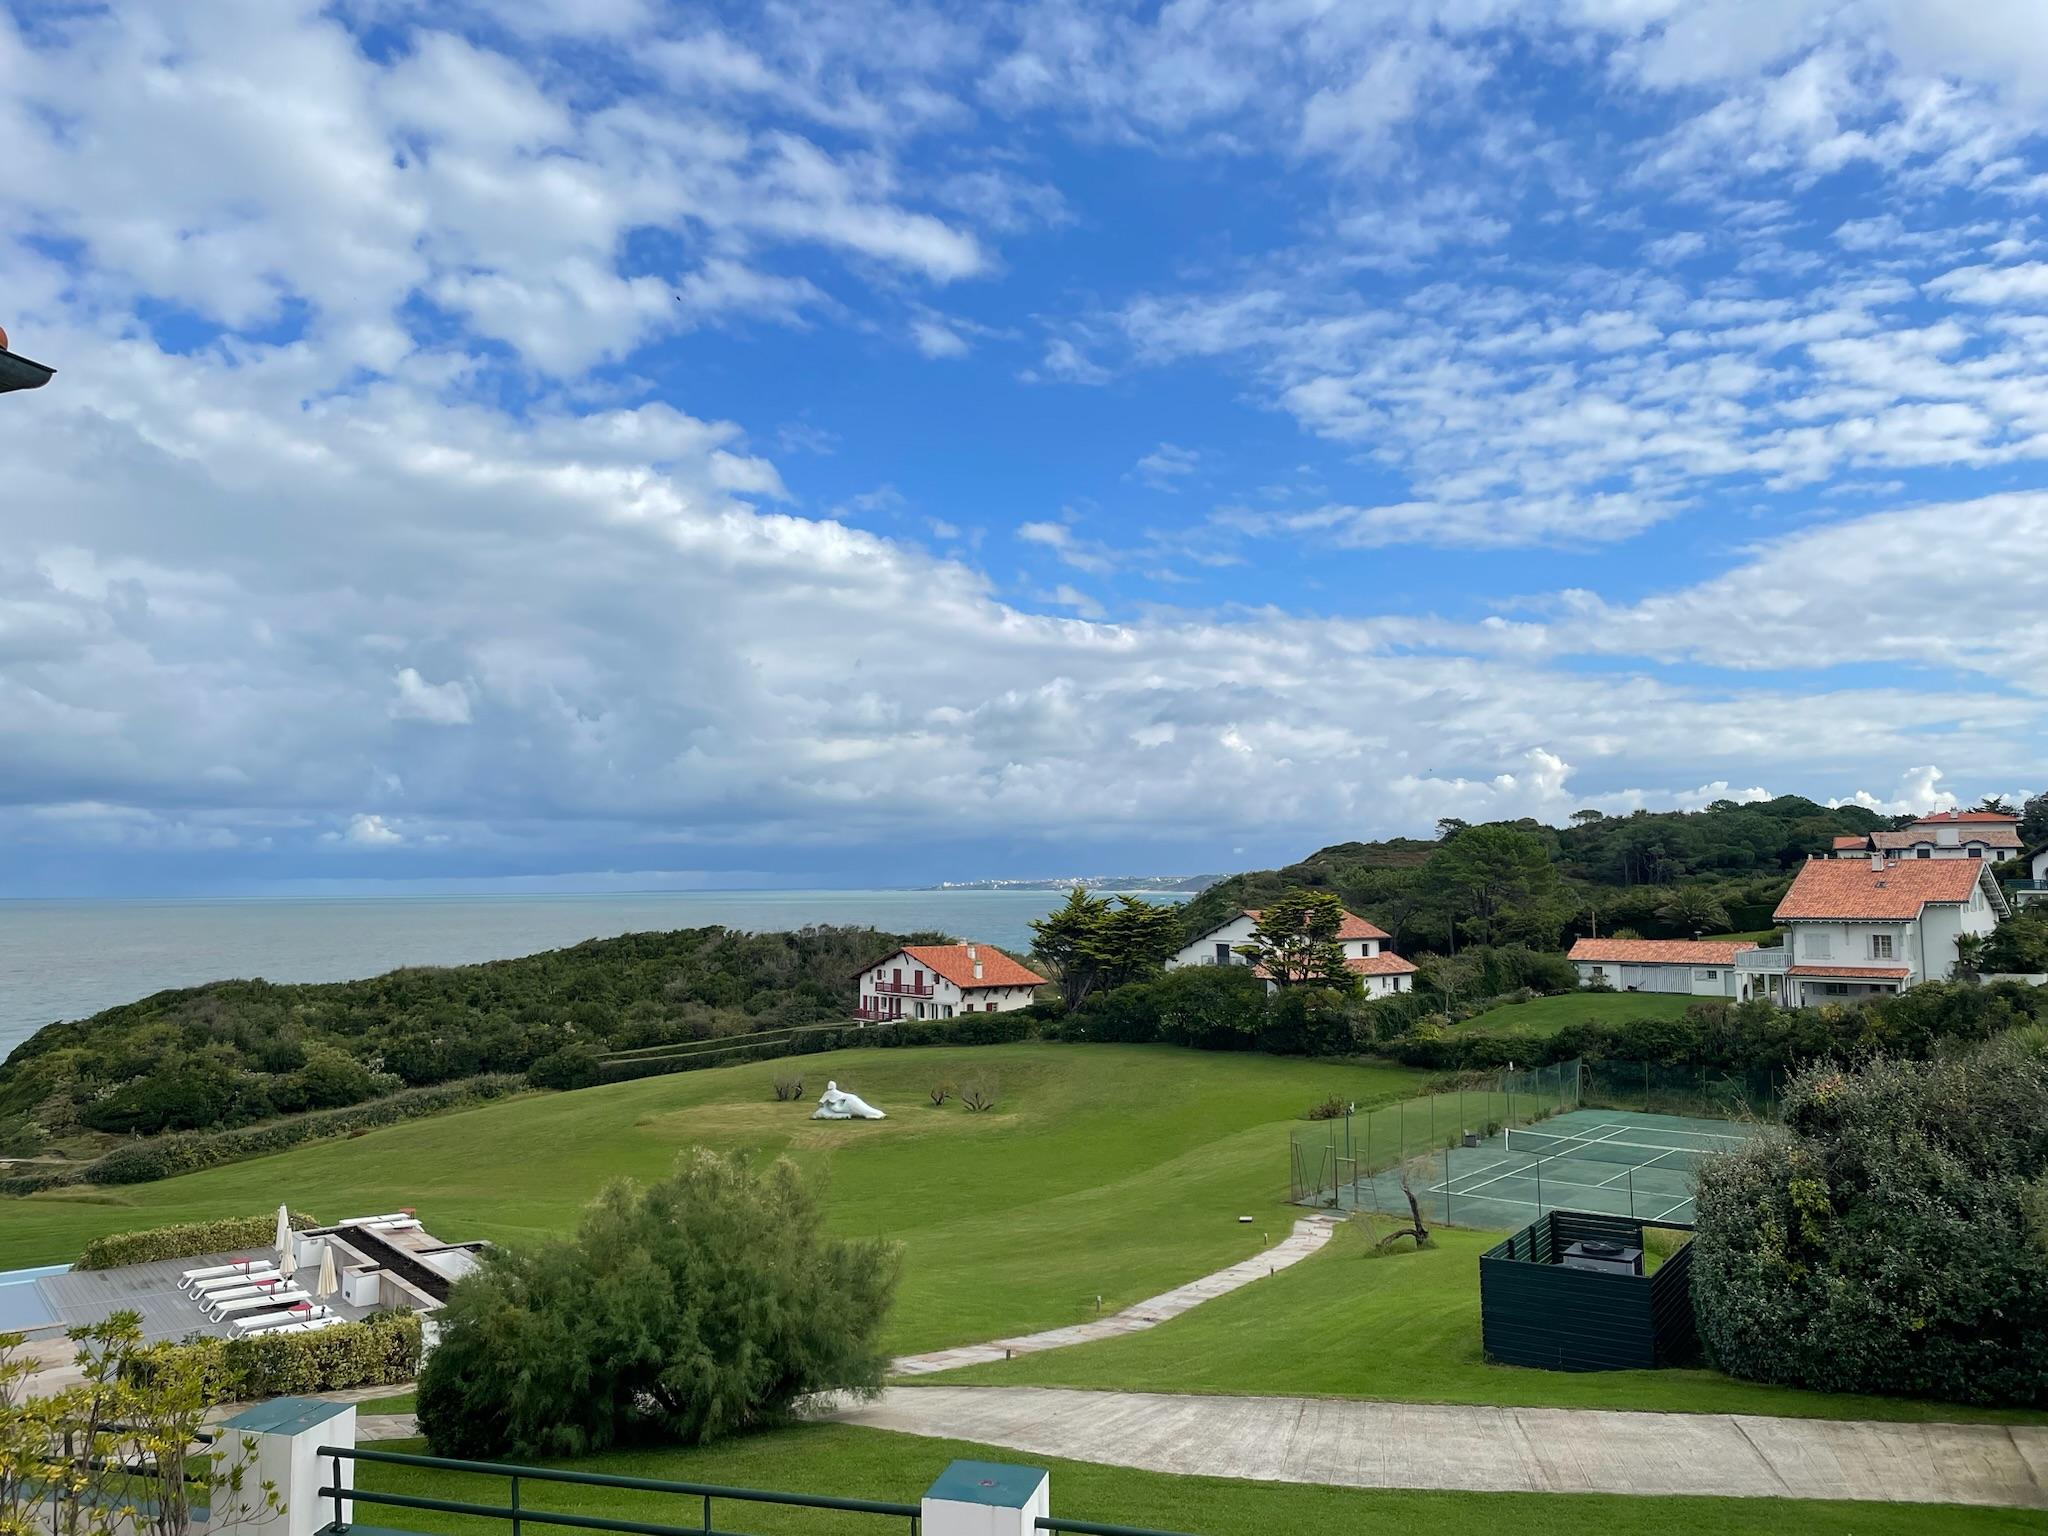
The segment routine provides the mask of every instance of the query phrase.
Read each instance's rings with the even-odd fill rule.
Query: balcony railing
[[[920,983],[915,981],[893,981],[879,980],[874,983],[874,990],[879,994],[929,998],[934,995],[934,984],[929,981]]]
[[[2010,882],[2010,889],[2017,893],[2037,893],[2048,892],[2048,879],[2024,879]]]
[[[857,1007],[854,1011],[854,1016],[863,1020],[894,1020],[901,1015],[877,1005],[871,1004]]]

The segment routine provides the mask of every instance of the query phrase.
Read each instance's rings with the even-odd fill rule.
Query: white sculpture
[[[828,1081],[827,1089],[821,1096],[812,1118],[829,1120],[866,1119],[884,1119],[886,1115],[857,1096],[839,1091],[834,1081]]]

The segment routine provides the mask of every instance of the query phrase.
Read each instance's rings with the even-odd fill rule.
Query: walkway
[[[836,1422],[1003,1447],[1018,1452],[1168,1473],[1367,1488],[1774,1497],[2048,1507],[2048,1427],[1877,1423],[1756,1417],[1388,1403],[1294,1398],[1246,1398],[1048,1389],[923,1386],[889,1389],[878,1402],[835,1412]]]
[[[1142,1332],[1182,1314],[1196,1306],[1302,1261],[1321,1249],[1341,1223],[1342,1217],[1320,1215],[1297,1220],[1288,1238],[1256,1256],[1136,1304],[1106,1318],[1027,1335],[896,1358],[891,1365],[892,1376],[919,1376],[970,1365],[999,1362],[1015,1354],[1032,1353]]]

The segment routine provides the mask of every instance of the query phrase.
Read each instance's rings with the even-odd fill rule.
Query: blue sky
[[[2026,0],[1698,0],[1001,6],[200,0],[168,9],[4,0],[0,21],[0,325],[59,378],[0,407],[0,895],[378,889],[451,882],[900,884],[997,874],[1227,869],[1466,819],[1788,793],[1914,810],[2047,782],[2048,35]]]

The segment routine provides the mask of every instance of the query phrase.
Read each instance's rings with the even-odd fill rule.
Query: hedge
[[[179,1347],[196,1354],[203,1366],[207,1393],[211,1402],[257,1401],[280,1396],[410,1382],[417,1376],[422,1356],[423,1323],[415,1312],[392,1312],[303,1334],[259,1334],[243,1338],[198,1338]]]
[[[1047,1021],[1060,1017],[1058,1005],[1034,1004],[1028,1007],[995,1014],[961,1015],[949,1020],[912,1020],[857,1026],[806,1028],[800,1033],[767,1039],[735,1036],[728,1044],[665,1056],[614,1057],[600,1062],[603,1083],[611,1083],[788,1056],[814,1054],[849,1048],[882,1049],[931,1045],[973,1046],[1015,1043],[1039,1037],[1058,1038],[1044,1028]]]
[[[239,1218],[228,1218],[105,1235],[90,1241],[72,1267],[77,1270],[102,1270],[150,1262],[270,1245],[275,1236],[275,1217],[273,1213]],[[287,1215],[292,1229],[302,1231],[321,1225],[314,1218],[292,1211]]]
[[[223,1164],[271,1154],[306,1142],[337,1137],[501,1098],[528,1088],[523,1075],[489,1074],[459,1081],[404,1091],[363,1104],[313,1113],[241,1129],[212,1133],[175,1133],[140,1139],[107,1154],[82,1170],[85,1181],[104,1185],[148,1182]]]

